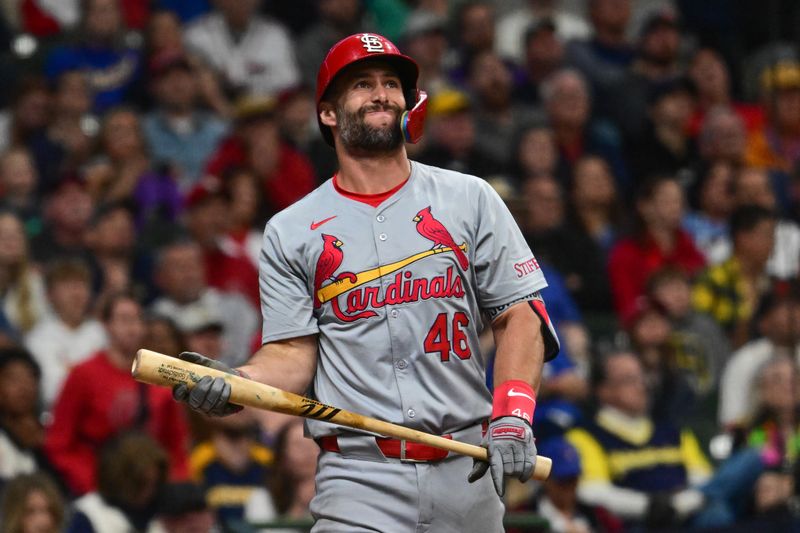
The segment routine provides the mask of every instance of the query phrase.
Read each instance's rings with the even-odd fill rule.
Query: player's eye
[[[388,80],[385,85],[386,85],[387,88],[393,88],[391,89],[397,88],[401,87],[400,86],[399,82],[396,80]]]
[[[365,80],[360,80],[355,83],[355,88],[363,89],[365,88],[369,88],[370,86],[369,82]]]

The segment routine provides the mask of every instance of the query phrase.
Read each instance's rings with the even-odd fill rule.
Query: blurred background
[[[554,473],[548,483],[512,483],[506,492],[509,531],[630,531],[702,529],[752,531],[755,527],[797,528],[800,437],[800,54],[800,4],[791,0],[293,0],[0,0],[0,533],[257,530],[301,531],[310,526],[317,445],[304,437],[300,420],[259,411],[214,421],[184,410],[166,390],[138,384],[129,375],[131,357],[141,346],[172,355],[190,349],[238,366],[261,344],[257,263],[264,222],[336,173],[335,154],[319,136],[313,100],[317,69],[330,46],[352,32],[375,31],[388,37],[420,64],[420,87],[430,94],[425,136],[408,149],[411,159],[482,177],[505,199],[550,282],[543,294],[562,341],[562,354],[546,365],[534,427],[540,453],[553,457]],[[493,350],[490,333],[482,348]]]

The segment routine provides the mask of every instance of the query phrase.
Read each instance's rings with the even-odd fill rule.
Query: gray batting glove
[[[516,478],[524,482],[531,477],[536,459],[536,449],[531,426],[526,420],[513,416],[505,416],[494,420],[490,423],[481,445],[488,450],[488,462],[476,460],[467,480],[471,483],[479,479],[490,469],[491,474],[497,494],[502,497],[504,493],[504,480],[508,477]]]
[[[186,403],[195,410],[211,416],[225,416],[233,414],[242,410],[242,406],[228,403],[231,393],[231,384],[219,377],[203,376],[191,390],[184,384],[174,385],[172,392],[175,400]],[[183,360],[235,375],[242,375],[242,373],[218,361],[206,357],[196,352],[182,352],[177,357]]]

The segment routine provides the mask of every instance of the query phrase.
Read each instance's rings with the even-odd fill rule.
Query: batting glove
[[[499,496],[503,496],[505,486],[504,482],[507,477],[517,478],[521,481],[527,481],[531,476],[536,458],[536,449],[530,423],[513,415],[493,420],[489,425],[481,445],[488,450],[488,462],[476,460],[467,480],[472,483],[484,476],[487,470],[490,470],[495,489]]]
[[[231,385],[224,379],[219,377],[203,376],[191,390],[184,384],[179,384],[173,387],[172,393],[175,400],[186,403],[195,410],[211,416],[225,416],[233,414],[242,410],[242,406],[228,403],[231,393]],[[234,375],[243,376],[242,372],[229,367],[223,363],[209,358],[195,352],[183,352],[178,355],[180,359]]]

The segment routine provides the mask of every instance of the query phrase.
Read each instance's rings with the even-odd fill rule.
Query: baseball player
[[[526,480],[531,476],[536,451],[531,426],[543,361],[556,355],[559,346],[538,291],[547,285],[539,266],[502,201],[487,183],[478,178],[409,161],[404,143],[420,139],[427,96],[417,89],[418,66],[381,35],[365,33],[347,37],[330,49],[319,71],[316,96],[319,126],[325,139],[336,149],[340,170],[331,180],[267,222],[260,260],[260,282],[264,344],[248,364],[232,372],[362,414],[488,448],[490,462],[478,462],[424,445],[360,433],[319,420],[307,420],[306,433],[320,444],[316,495],[311,504],[315,532],[502,532],[504,480],[511,477]],[[225,415],[239,408],[227,402],[231,388],[224,380],[205,377],[191,390],[177,385],[173,396],[208,414]],[[485,384],[486,356],[479,351],[478,335],[486,324],[492,328],[497,348],[494,366],[494,397]],[[220,364],[191,352],[180,357],[220,369]]]

